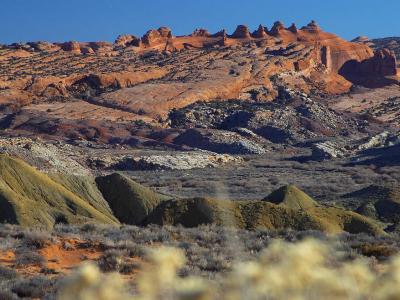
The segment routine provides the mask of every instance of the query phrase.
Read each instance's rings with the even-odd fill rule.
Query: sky
[[[336,33],[346,39],[351,39],[363,35],[373,38],[379,37],[400,36],[400,0],[257,0],[116,0],[0,0],[0,43],[9,44],[14,42],[43,41],[59,42],[72,40],[79,41],[114,41],[119,34],[133,34],[141,37],[148,29],[169,26],[175,35],[189,34],[196,28],[206,28],[212,33],[224,29],[232,33],[238,24],[248,25],[252,31],[262,24],[270,28],[275,20],[281,20],[288,26],[293,22],[300,26],[306,25],[311,20],[316,20],[325,31]]]

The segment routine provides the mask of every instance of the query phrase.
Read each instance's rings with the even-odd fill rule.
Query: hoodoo
[[[284,30],[285,30],[285,28],[283,23],[279,21],[278,21],[276,22],[275,22],[273,26],[270,31],[270,32],[273,36],[277,36],[278,35]]]
[[[253,38],[264,38],[268,36],[267,31],[268,33],[268,29],[262,25],[260,24],[257,30],[253,32],[253,35],[252,33]]]
[[[251,38],[251,36],[248,27],[244,25],[238,25],[235,31],[232,35],[231,37],[233,38],[242,39],[247,39]]]

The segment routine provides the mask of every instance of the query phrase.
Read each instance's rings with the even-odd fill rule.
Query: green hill
[[[311,197],[293,185],[288,185],[280,188],[270,194],[270,195],[263,199],[264,200],[275,204],[280,205],[296,210],[305,210],[316,206],[318,204]]]
[[[374,218],[383,222],[394,223],[400,223],[400,187],[393,185],[380,186],[376,185],[372,185],[358,191],[345,195],[344,198],[351,198],[356,199],[358,203],[362,203],[360,204],[356,211],[361,214],[365,215],[369,217]]]
[[[173,225],[182,225],[186,227],[194,227],[204,224],[214,224],[226,226],[231,226],[239,228],[254,229],[261,228],[273,230],[291,229],[296,230],[319,230],[331,233],[339,233],[344,231],[352,233],[358,233],[363,232],[375,235],[384,234],[383,230],[372,220],[353,212],[337,208],[317,206],[302,210],[264,201],[237,201],[219,200],[204,198],[195,198],[193,199],[170,200],[162,203],[152,212],[146,220],[146,224]]]
[[[79,184],[84,184],[76,178],[74,184],[72,178],[63,180],[59,176],[56,180],[30,166],[21,160],[7,155],[0,155],[0,206],[1,210],[0,217],[0,222],[16,223],[25,226],[38,226],[51,227],[58,223],[67,223],[72,224],[90,222],[97,222],[109,224],[119,224],[118,220],[112,215],[105,201],[101,198],[96,199],[95,195],[89,196],[90,192],[84,190],[84,188],[80,190]]]
[[[320,230],[332,233],[346,232],[355,233],[363,232],[376,235],[385,233],[376,222],[357,213],[343,209],[319,205],[309,196],[294,186],[285,186],[275,191],[263,200],[257,201],[235,201],[204,198],[184,199],[170,199],[147,188],[118,173],[95,178],[60,174],[44,174],[19,159],[5,155],[0,155],[0,222],[19,224],[25,226],[42,226],[50,228],[58,223],[79,224],[89,222],[109,224],[117,224],[121,223],[139,225],[151,224],[168,225],[179,225],[193,227],[203,224],[213,224],[250,229],[262,228],[274,230],[288,229],[299,230]],[[387,201],[388,197],[392,197],[391,203],[399,204],[394,195],[389,193],[381,201]]]
[[[151,190],[118,173],[114,173],[110,175],[102,177],[97,177],[96,180],[98,187],[107,201],[114,214],[120,222],[127,224],[140,225],[154,208],[168,198]]]

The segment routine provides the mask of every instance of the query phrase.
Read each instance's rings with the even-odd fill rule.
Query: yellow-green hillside
[[[96,182],[98,187],[107,201],[115,216],[123,223],[137,225],[141,224],[144,220],[152,211],[158,205],[168,198],[153,191],[152,190],[137,183],[122,174],[114,173],[110,175],[96,178]]]
[[[338,208],[319,206],[307,195],[295,187],[279,189],[279,194],[282,191],[294,191],[277,203],[272,203],[268,201],[233,201],[202,198],[171,200],[161,203],[149,216],[146,221],[147,225],[153,223],[163,225],[176,225],[180,224],[189,227],[194,227],[203,224],[213,224],[231,226],[242,228],[251,229],[262,228],[274,230],[288,229],[299,230],[320,230],[331,233],[339,233],[345,231],[352,233],[356,233],[363,232],[376,235],[385,233],[378,224],[373,220],[353,212]]]
[[[308,195],[294,185],[288,185],[280,188],[273,192],[268,196],[264,200],[272,203],[294,209],[308,209],[317,205],[317,202]]]
[[[71,182],[65,181],[63,185],[19,159],[5,155],[0,155],[0,207],[2,210],[0,214],[0,221],[20,224],[24,226],[37,226],[52,227],[56,222],[71,223],[97,222],[111,224],[118,224],[117,220],[110,212],[105,203],[96,205],[68,189]]]

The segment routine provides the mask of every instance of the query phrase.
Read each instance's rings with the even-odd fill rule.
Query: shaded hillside
[[[118,173],[115,173],[110,175],[96,178],[96,182],[101,192],[103,193],[104,197],[110,206],[114,214],[119,221],[126,224],[141,224],[146,217],[151,213],[154,208],[168,197],[156,193],[145,187]]]
[[[345,231],[353,233],[363,232],[376,235],[385,233],[375,221],[351,211],[338,208],[319,205],[313,199],[296,187],[291,185],[282,187],[260,201],[235,201],[204,198],[182,199],[169,199],[117,173],[97,178],[61,175],[47,175],[38,171],[20,160],[6,155],[0,155],[0,221],[28,226],[52,227],[58,223],[80,224],[90,222],[108,224],[122,223],[136,225],[152,224],[169,225],[180,225],[194,227],[204,224],[212,224],[249,229],[264,228],[274,230],[288,229],[299,230],[318,230],[334,233]],[[398,211],[391,211],[398,217]],[[381,215],[375,217],[381,220]]]
[[[390,185],[382,186],[372,185],[358,191],[351,193],[345,195],[344,198],[352,198],[357,200],[360,204],[356,211],[359,213],[365,215],[372,218],[377,219],[384,222],[394,224],[398,226],[400,222],[400,188],[395,185]]]
[[[355,39],[352,41],[365,44],[369,46],[374,49],[378,50],[386,48],[392,51],[399,60],[400,56],[400,37],[390,37],[382,38],[370,39],[367,37],[359,37]]]
[[[398,60],[400,57],[400,37],[387,37],[389,38],[385,38],[373,39],[371,40],[372,44],[372,47],[376,49],[380,49],[385,48],[389,49],[394,52]]]
[[[21,160],[5,155],[0,155],[0,201],[2,209],[0,215],[1,222],[17,223],[26,226],[37,226],[51,227],[57,223],[83,223],[91,221],[110,224],[118,224],[117,220],[111,213],[106,203],[102,198],[97,198],[98,194],[90,195],[90,191],[84,186],[77,182],[65,184],[68,180],[64,181],[65,186],[54,180],[47,175],[38,171]]]
[[[285,229],[302,230],[319,230],[334,233],[345,231],[353,233],[365,232],[371,234],[382,234],[383,232],[373,220],[362,216],[356,213],[338,208],[319,206],[307,195],[293,186],[280,188],[269,196],[278,201],[279,205],[266,201],[240,201],[218,200],[206,198],[183,199],[166,201],[162,203],[151,213],[146,221],[147,224],[172,225],[181,225],[189,227],[194,227],[204,224],[213,224],[250,229],[263,228],[277,230]]]

